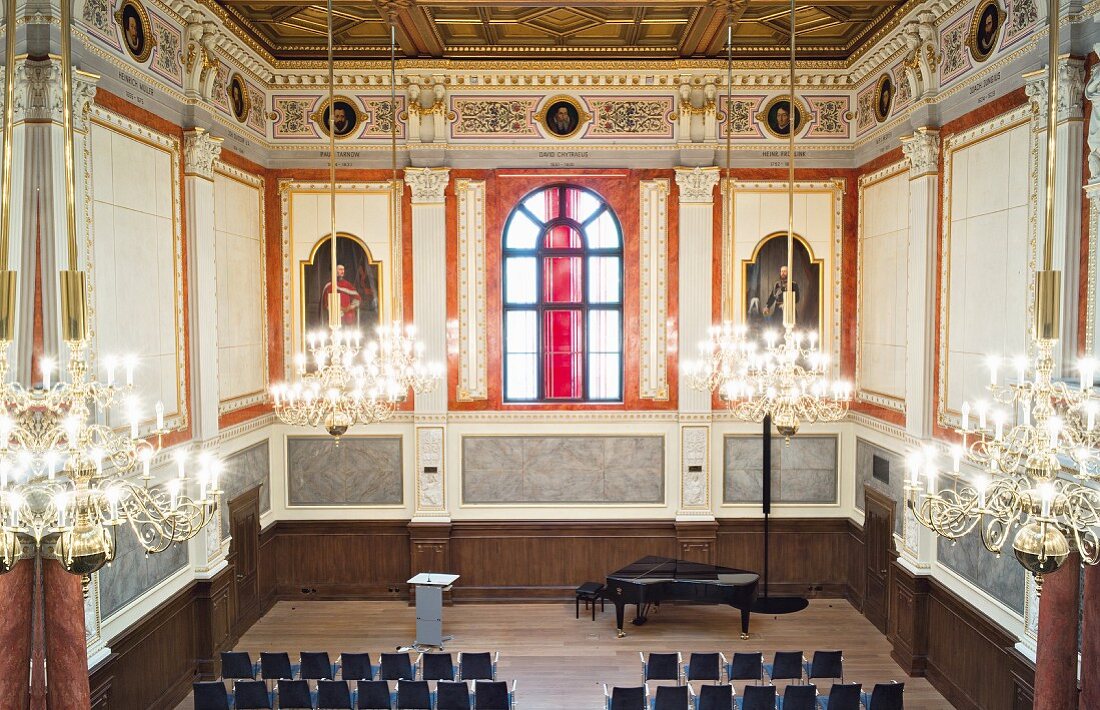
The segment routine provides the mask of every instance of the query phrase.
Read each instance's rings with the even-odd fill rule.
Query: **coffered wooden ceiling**
[[[630,2],[596,2],[589,0],[565,6],[551,0],[538,0],[520,5],[508,0],[334,0],[334,32],[337,58],[344,60],[380,59],[389,57],[389,28],[385,19],[387,6],[395,10],[399,58],[532,60],[537,59],[644,59],[725,58],[726,14],[724,3],[675,0],[637,0]],[[326,39],[326,3],[295,0],[207,0],[218,5],[235,30],[275,60],[324,60]],[[904,0],[800,0],[795,7],[799,57],[808,60],[847,61],[892,25]],[[789,2],[782,0],[750,0],[738,3],[733,43],[736,60],[776,60],[788,56]]]

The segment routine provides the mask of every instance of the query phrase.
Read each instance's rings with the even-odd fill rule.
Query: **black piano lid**
[[[684,560],[654,556],[646,556],[623,568],[607,575],[608,579],[615,579],[640,583],[644,583],[673,580],[688,581],[709,581],[721,584],[738,585],[750,584],[759,581],[759,575],[755,572],[722,566]]]

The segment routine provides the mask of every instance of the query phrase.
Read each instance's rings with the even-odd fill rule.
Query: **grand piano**
[[[638,610],[632,624],[641,625],[646,622],[650,605],[672,600],[711,604],[727,604],[741,611],[741,639],[748,639],[750,609],[757,595],[759,575],[753,572],[721,566],[654,556],[647,556],[607,576],[605,596],[615,605],[618,636],[623,637],[624,608],[628,604],[635,604]]]

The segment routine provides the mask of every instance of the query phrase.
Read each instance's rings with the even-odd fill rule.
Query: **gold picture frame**
[[[156,37],[152,34],[150,21],[146,10],[139,0],[124,0],[114,14],[115,21],[119,28],[123,46],[133,59],[139,63],[143,63],[147,61],[156,42]],[[131,29],[131,19],[134,23]]]
[[[982,0],[976,7],[972,16],[967,42],[967,46],[975,62],[981,63],[987,60],[996,49],[1007,15],[996,0]]]
[[[238,122],[245,123],[250,115],[251,107],[251,96],[247,86],[242,76],[238,73],[233,73],[229,81],[226,86],[226,95],[230,112]],[[234,98],[233,89],[236,89],[240,98],[238,104],[238,100]]]
[[[759,268],[762,252],[773,243],[785,254],[787,231],[776,231],[766,235],[755,245],[749,258],[741,260],[741,278],[742,292],[735,303],[743,323],[758,337],[769,327],[752,318],[752,307],[750,290],[755,281],[757,298],[763,298],[763,278],[770,281],[770,277],[758,273],[754,279],[750,272],[750,268]],[[813,284],[803,283],[799,289],[806,289],[799,300],[804,302],[812,289],[817,304],[813,311],[817,319],[815,330],[824,343],[825,315],[825,284],[826,264],[824,258],[816,256],[808,239],[797,233],[792,234],[796,247],[796,272],[799,265],[799,256],[804,252],[806,259],[803,265],[816,270],[816,280]],[[803,331],[807,330],[806,323],[799,320],[798,327]],[[800,283],[796,277],[795,284]]]
[[[346,327],[361,331],[366,341],[376,338],[372,326],[377,326],[387,322],[390,316],[389,300],[390,296],[385,271],[386,264],[381,259],[377,259],[365,241],[352,233],[337,230],[338,259],[351,262],[345,266],[361,266],[368,271],[373,270],[373,284],[367,281],[367,286],[373,286],[373,295],[363,292],[356,273],[347,272],[346,279],[355,283],[365,303],[358,310],[369,312],[373,309],[377,316],[377,323],[345,322]],[[314,289],[320,292],[330,279],[331,260],[326,262],[329,257],[329,234],[325,234],[314,243],[308,258],[299,261],[299,317],[302,337],[313,331],[324,330],[327,326],[322,299],[313,293]],[[364,258],[356,265],[353,254]],[[311,318],[311,300],[316,309]]]
[[[790,94],[782,94],[769,100],[761,111],[755,114],[755,120],[773,137],[785,140],[788,136],[790,128],[786,131],[782,130],[782,126],[778,119],[779,113],[783,105],[787,105],[787,112],[790,117]],[[794,120],[787,125],[793,125],[794,134],[798,135],[803,129],[807,122],[807,114],[805,105],[795,96],[794,107]]]
[[[567,139],[576,135],[584,125],[591,121],[592,116],[575,97],[564,95],[557,95],[546,100],[534,118],[546,133],[558,139]]]
[[[343,95],[334,95],[331,100],[336,110],[345,112],[345,117],[350,111],[351,117],[350,123],[345,121],[345,127],[336,131],[335,136],[338,140],[353,137],[357,131],[363,119],[363,115],[351,98]],[[310,120],[314,122],[325,136],[329,135],[329,128],[325,119],[329,109],[330,99],[326,98],[315,112],[310,114]]]
[[[874,113],[876,120],[880,123],[886,120],[890,113],[896,94],[896,88],[890,73],[883,73],[880,77],[876,84],[873,106]]]

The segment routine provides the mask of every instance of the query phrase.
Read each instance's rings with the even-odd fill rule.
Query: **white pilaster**
[[[938,173],[940,142],[938,130],[920,127],[913,135],[901,138],[903,151],[909,162],[909,239],[907,252],[906,367],[906,431],[915,437],[922,439],[931,438],[933,419],[933,389],[936,280],[936,260],[938,209]]]
[[[719,172],[717,167],[707,168],[696,167],[676,169],[676,182],[679,189],[679,288],[678,341],[681,362],[692,359],[697,354],[697,345],[706,339],[712,322],[713,258],[713,213],[714,187],[718,184]],[[678,380],[679,409],[681,413],[711,413],[711,394],[691,388],[684,377]]]
[[[213,164],[220,154],[222,139],[213,137],[200,127],[185,131],[184,142],[185,194],[190,307],[191,387],[194,438],[199,441],[211,440],[217,436],[219,395],[217,361],[218,357],[216,259]]]
[[[447,292],[446,259],[446,190],[449,180],[449,170],[444,168],[406,168],[405,181],[410,186],[412,197],[413,281],[414,285],[413,312],[419,337],[424,343],[426,361],[447,364],[446,296]],[[446,439],[446,419],[449,385],[446,376],[433,392],[415,396],[416,439],[416,487],[414,519],[447,519],[443,443]]]
[[[719,168],[677,168],[676,178],[679,194],[679,292],[678,339],[680,364],[696,356],[697,344],[705,339],[712,323],[713,259],[713,215],[714,189],[719,180]],[[713,519],[711,500],[711,427],[711,394],[694,389],[680,376],[678,388],[680,419],[680,481],[677,520],[700,520]]]
[[[1084,134],[1083,112],[1085,60],[1062,56],[1059,61],[1056,139],[1056,173],[1054,187],[1054,228],[1051,269],[1062,271],[1062,332],[1054,354],[1056,366],[1066,375],[1074,372],[1078,342],[1077,329],[1079,303],[1077,287],[1080,279],[1081,203],[1082,165],[1080,159],[1083,150]],[[1047,125],[1046,105],[1048,93],[1046,72],[1037,72],[1025,77],[1025,90],[1036,110],[1034,122],[1040,165],[1046,165]],[[1042,213],[1046,191],[1045,171],[1040,169],[1040,212],[1038,224],[1045,224]]]

